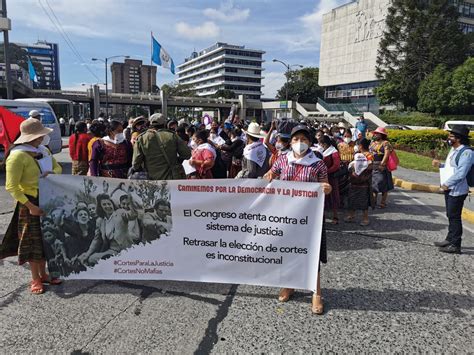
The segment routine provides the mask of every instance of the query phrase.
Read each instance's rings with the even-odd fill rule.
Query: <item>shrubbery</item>
[[[417,112],[411,112],[407,113],[390,111],[381,115],[380,118],[388,124],[396,124],[401,125],[416,126],[435,127],[442,128],[445,122],[451,120],[455,120],[474,121],[474,115],[446,115],[434,116],[429,114]]]
[[[446,143],[448,132],[443,130],[388,130],[388,136],[389,140],[396,149],[398,149],[433,157],[445,157],[449,149]],[[474,132],[470,133],[471,146],[474,146]]]

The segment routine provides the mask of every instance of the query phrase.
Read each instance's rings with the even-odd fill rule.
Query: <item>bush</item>
[[[381,118],[383,120],[387,123],[390,124],[407,125],[412,126],[440,127],[442,123],[440,119],[427,114],[415,112],[409,113],[387,112],[382,115]]]
[[[446,155],[449,149],[446,143],[448,132],[443,130],[388,130],[388,136],[389,140],[396,149],[403,150],[433,157],[444,156]],[[474,146],[474,132],[470,133],[471,146]]]
[[[446,140],[448,136],[447,132],[443,130],[395,130],[389,130],[389,141],[397,148],[408,147],[417,151],[423,152],[442,149],[446,147]]]
[[[474,115],[446,115],[434,116],[429,114],[417,112],[398,112],[390,111],[384,113],[379,117],[388,124],[406,125],[411,126],[416,126],[435,127],[442,128],[445,122],[451,120],[455,120],[474,121]]]

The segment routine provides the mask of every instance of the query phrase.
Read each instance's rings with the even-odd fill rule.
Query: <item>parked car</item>
[[[444,126],[444,130],[450,130],[454,128],[454,126],[460,125],[464,125],[468,127],[470,131],[474,131],[474,121],[447,121]]]
[[[41,121],[44,126],[54,130],[50,134],[50,142],[48,146],[53,154],[61,152],[62,148],[62,141],[59,123],[53,110],[47,103],[41,102],[20,101],[12,100],[0,100],[0,105],[20,116],[27,119],[31,110],[36,110],[40,112],[41,116]]]
[[[390,124],[385,126],[386,129],[397,130],[411,130],[411,128],[407,127],[409,126],[401,125]]]

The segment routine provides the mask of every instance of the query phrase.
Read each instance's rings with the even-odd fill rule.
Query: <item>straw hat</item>
[[[265,136],[266,135],[262,134],[261,129],[259,124],[255,122],[252,122],[248,127],[248,129],[243,131],[245,133],[253,137],[258,138],[265,138]]]
[[[13,144],[18,144],[27,143],[32,141],[38,138],[43,137],[54,131],[52,129],[44,127],[40,121],[34,118],[30,118],[22,122],[20,126],[20,130],[21,134],[19,138]]]

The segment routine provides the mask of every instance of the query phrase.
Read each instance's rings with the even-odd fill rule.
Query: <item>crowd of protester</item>
[[[375,208],[378,193],[382,195],[379,207],[385,209],[389,190],[393,189],[391,174],[387,167],[388,158],[392,150],[386,129],[380,127],[370,133],[372,139],[368,140],[367,126],[362,116],[353,129],[341,123],[300,122],[285,118],[261,125],[256,122],[245,123],[236,116],[221,123],[216,120],[207,125],[199,121],[169,120],[159,112],[148,118],[141,116],[125,122],[113,119],[107,120],[102,116],[96,120],[76,123],[69,139],[69,148],[73,174],[125,179],[167,180],[186,179],[218,179],[225,178],[299,181],[320,183],[326,198],[326,208],[331,224],[338,224],[341,211],[346,210],[345,223],[355,222],[356,211],[362,211],[361,227],[369,225],[369,207]],[[106,220],[119,213],[127,231],[138,218],[145,219],[146,213],[142,213],[140,207],[123,200],[118,208],[109,202],[110,196],[97,196],[97,203],[85,204],[66,217],[59,212],[54,221],[43,220],[44,237],[50,247],[56,249],[54,254],[64,260],[57,260],[57,265],[69,265],[71,270],[95,263],[105,255],[93,240],[84,240],[84,245],[68,245],[67,238],[58,237],[57,225],[66,234],[92,235],[90,229],[100,230],[107,234],[107,225],[94,225],[97,215]],[[40,246],[22,245],[21,235],[28,233],[41,239],[39,216],[43,214],[37,206],[38,169],[33,165],[26,170],[15,169],[15,164],[24,164],[9,158],[7,162],[7,189],[15,195],[18,180],[31,179],[21,184],[32,184],[32,195],[17,194],[18,209],[29,216],[17,219],[10,226],[8,235],[12,235],[11,244],[2,250],[1,257],[13,254],[14,249],[19,250],[20,262],[29,261],[32,267],[32,293],[42,293],[42,282],[60,283],[46,274]],[[43,154],[41,143],[48,131],[35,119],[30,119],[22,128],[22,138],[27,144],[18,146],[28,154],[14,156],[28,161]],[[323,302],[318,281],[317,291],[313,296],[312,311],[317,314],[323,313]],[[327,258],[325,229],[324,225],[321,241],[320,262],[325,263]],[[285,288],[280,291],[279,301],[287,302],[293,293],[292,289]],[[117,244],[105,253],[115,254],[121,247]],[[16,228],[21,228],[20,239],[14,237]],[[138,242],[146,241],[146,236],[139,236]],[[24,174],[30,171],[35,180]],[[150,215],[148,219],[152,222],[157,219]],[[35,134],[28,133],[33,129],[29,126],[35,127]],[[59,168],[51,155],[52,163]],[[17,176],[19,171],[23,171],[22,176]]]
[[[69,139],[70,154],[73,164],[73,174],[121,178],[139,178],[157,180],[180,179],[261,178],[271,169],[281,156],[292,151],[291,134],[293,127],[304,125],[308,130],[308,149],[324,162],[328,181],[332,188],[326,199],[326,208],[332,224],[339,224],[342,210],[348,211],[343,219],[347,224],[355,221],[356,211],[362,211],[361,226],[369,226],[369,208],[386,208],[388,192],[393,189],[391,173],[386,167],[389,155],[393,149],[388,140],[388,133],[382,126],[369,133],[364,118],[360,117],[354,128],[350,128],[344,123],[299,122],[289,119],[276,120],[264,125],[253,122],[246,124],[237,118],[220,123],[216,120],[206,126],[201,121],[167,120],[162,114],[155,114],[148,118],[141,116],[124,123],[120,121],[99,119],[86,123],[77,121],[74,132]]]

